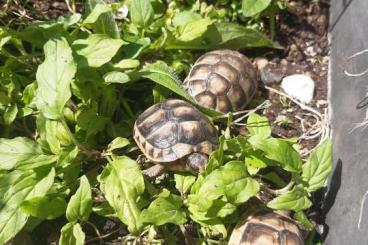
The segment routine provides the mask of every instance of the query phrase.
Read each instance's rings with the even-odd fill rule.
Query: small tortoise
[[[233,232],[230,238],[228,245],[303,245],[302,233],[296,222],[290,218],[280,213],[264,210],[262,211],[257,213],[238,223]]]
[[[133,135],[138,146],[148,159],[157,164],[143,173],[151,177],[157,176],[162,173],[164,169],[180,171],[192,171],[197,172],[203,169],[207,162],[208,156],[218,145],[218,138],[216,129],[206,117],[192,105],[182,100],[174,99],[169,99],[152,106],[142,113],[135,122]]]
[[[210,108],[225,113],[231,111],[237,111],[243,109],[250,101],[256,91],[257,85],[257,73],[251,62],[242,54],[239,52],[231,50],[215,50],[207,53],[201,56],[195,63],[182,85],[185,90],[195,99],[197,103],[205,107]]]

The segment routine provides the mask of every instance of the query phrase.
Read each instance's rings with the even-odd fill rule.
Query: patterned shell
[[[162,163],[166,163],[173,162],[181,158],[194,152],[200,152],[208,155],[217,147],[218,141],[217,131],[207,118],[191,104],[182,100],[170,99],[154,105],[149,108],[139,116],[135,123],[133,135],[137,144],[146,157],[152,161]]]
[[[201,56],[196,62],[192,68],[188,76],[183,83],[184,89],[201,105],[225,113],[231,111],[237,111],[242,109],[248,104],[255,93],[257,85],[257,78],[256,71],[249,60],[242,54],[236,51],[230,50],[218,50],[209,52]]]
[[[272,212],[264,212],[250,217],[237,225],[234,230],[230,238],[228,245],[303,245],[304,243],[301,237],[301,233],[299,228],[293,220],[283,215]]]

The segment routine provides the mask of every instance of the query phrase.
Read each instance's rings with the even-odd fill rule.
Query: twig
[[[316,110],[315,109],[300,102],[288,95],[271,87],[267,86],[265,86],[266,89],[270,91],[285,97],[289,99],[300,107],[301,107],[301,109],[309,111],[317,115],[321,118],[323,118],[323,116]]]
[[[100,236],[93,238],[90,239],[85,242],[85,244],[95,241],[100,240],[102,240],[120,231],[121,229],[121,227],[119,227],[119,228],[111,232],[104,235],[100,235]]]

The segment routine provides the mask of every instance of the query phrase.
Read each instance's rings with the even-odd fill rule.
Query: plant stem
[[[275,21],[276,23],[275,18],[276,18],[275,15],[275,1],[273,1],[271,2],[270,17],[269,15],[270,21],[269,19],[270,23],[269,22],[270,26],[270,36],[271,40],[274,40],[275,34],[275,30],[276,26]]]
[[[78,147],[83,153],[89,157],[93,157],[99,156],[101,155],[99,151],[92,149],[93,150],[88,149],[77,140],[74,136],[66,122],[65,118],[63,116],[60,120],[60,121],[67,132],[67,133],[71,139],[74,145]]]
[[[275,190],[271,189],[264,185],[263,186],[264,189],[268,192],[275,196],[278,196],[283,194],[290,190],[294,185],[295,183],[294,181],[290,181],[286,186],[280,189]]]

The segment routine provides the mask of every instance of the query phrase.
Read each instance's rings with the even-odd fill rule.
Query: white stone
[[[281,85],[282,89],[289,95],[303,103],[309,103],[312,101],[315,87],[315,84],[313,80],[309,77],[305,75],[299,74],[294,74],[283,78]]]

